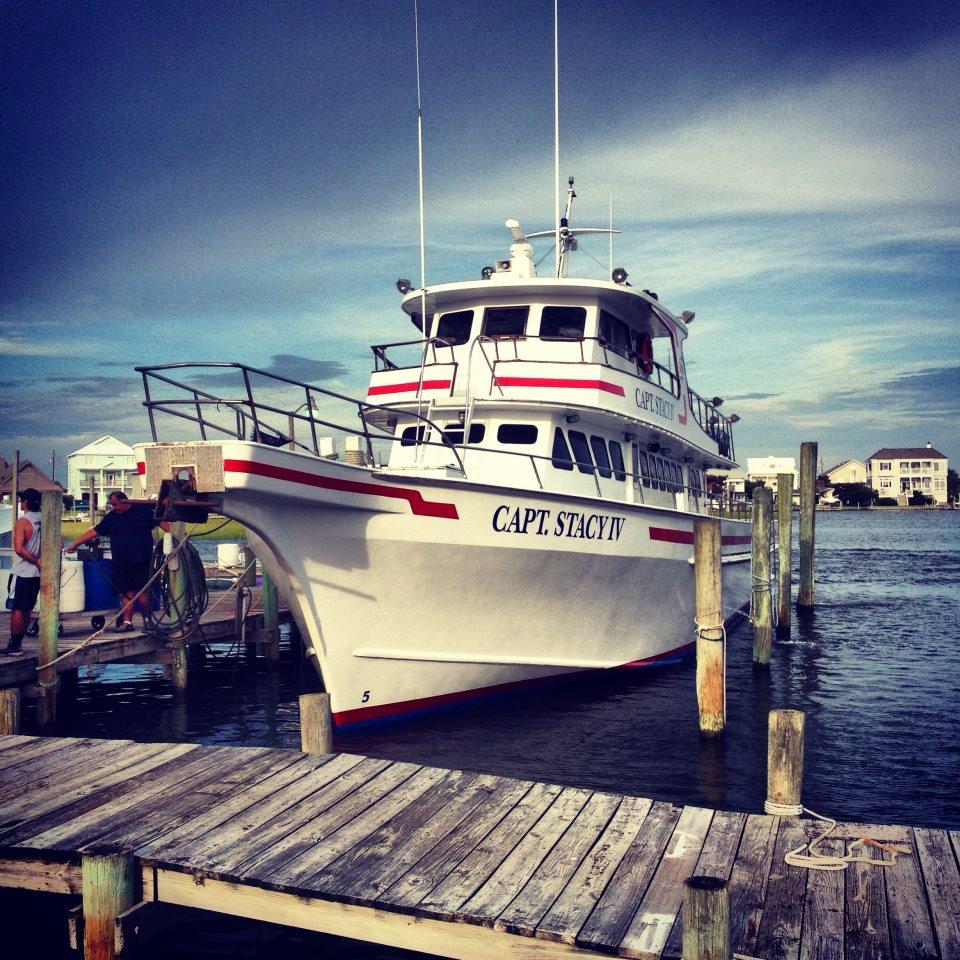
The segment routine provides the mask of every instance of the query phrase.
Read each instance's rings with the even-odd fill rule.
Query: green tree
[[[844,506],[868,507],[879,498],[879,493],[864,483],[846,483],[834,485],[834,494]]]

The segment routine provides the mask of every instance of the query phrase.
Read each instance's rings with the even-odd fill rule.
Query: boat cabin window
[[[563,432],[558,426],[555,431],[552,455],[552,463],[555,468],[565,470],[573,470],[573,463]]]
[[[601,309],[599,313],[599,340],[602,345],[625,357],[630,353],[630,329],[624,321]]]
[[[437,329],[436,337],[444,341],[451,346],[467,343],[470,338],[473,320],[473,310],[465,310],[445,314],[440,317]]]
[[[610,463],[605,440],[597,435],[591,435],[590,440],[590,444],[593,454],[600,476],[606,478],[611,477]]]
[[[415,312],[411,314],[411,321],[416,328],[422,332],[423,331],[422,314]],[[434,324],[434,315],[430,314],[427,321],[428,325],[428,331],[427,335],[429,336]]]
[[[586,308],[579,307],[547,306],[542,309],[539,333],[541,338],[558,339],[583,339],[586,319]]]
[[[452,424],[445,426],[443,432],[444,437],[455,445],[462,445],[464,441],[464,426],[461,424]],[[482,442],[485,434],[485,424],[470,424],[468,444],[477,444]]]
[[[642,451],[638,451],[639,471],[642,477],[644,486],[649,488],[651,485],[651,470],[647,454]]]
[[[590,451],[590,448],[585,434],[579,431],[569,431],[570,444],[580,472],[590,474],[594,473],[594,466]]]
[[[501,424],[498,429],[497,436],[498,442],[504,444],[522,444],[526,445],[533,444],[537,441],[538,429],[535,425],[523,424]]]
[[[617,480],[622,481],[626,480],[626,472],[624,459],[621,444],[617,441],[609,441],[610,455],[610,459],[614,470],[614,474]]]
[[[412,426],[403,430],[401,434],[401,446],[414,446],[423,440],[425,426]]]
[[[508,338],[525,336],[529,309],[528,305],[519,307],[487,307],[484,312],[482,335],[494,338]]]

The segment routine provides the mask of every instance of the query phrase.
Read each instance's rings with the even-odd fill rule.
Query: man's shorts
[[[151,576],[151,564],[149,561],[144,563],[128,564],[113,563],[111,579],[118,592],[123,594],[139,592],[146,584]]]
[[[12,601],[12,609],[28,613],[34,610],[40,589],[40,577],[23,577],[15,575],[10,575],[13,582]]]

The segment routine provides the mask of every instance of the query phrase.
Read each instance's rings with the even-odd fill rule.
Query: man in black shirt
[[[109,537],[112,557],[112,584],[123,597],[121,631],[131,631],[133,611],[137,606],[143,616],[148,610],[150,591],[143,589],[150,578],[153,547],[152,530],[158,526],[165,530],[169,529],[169,525],[154,519],[154,510],[149,505],[131,503],[123,491],[114,491],[107,497],[111,510],[96,526],[92,527],[64,549],[69,552],[99,536]]]

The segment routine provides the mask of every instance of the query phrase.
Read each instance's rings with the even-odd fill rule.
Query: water
[[[750,626],[744,623],[729,634],[727,733],[717,741],[699,737],[692,661],[647,672],[621,672],[336,736],[336,749],[426,764],[467,769],[744,811],[762,811],[765,788],[767,712],[780,706],[804,710],[807,719],[804,803],[815,810],[843,819],[958,828],[960,824],[960,795],[956,788],[960,759],[960,512],[825,512],[817,515],[817,607],[813,618],[794,621],[791,638],[776,643],[769,672],[752,667]],[[69,735],[295,747],[299,744],[296,697],[316,682],[293,656],[272,672],[244,669],[223,645],[203,671],[194,671],[186,698],[175,698],[159,667],[107,667],[82,670],[76,703],[61,723]],[[245,924],[204,922],[163,940],[156,957],[273,955],[279,944],[294,957],[322,948],[336,959],[412,957],[401,952]]]

